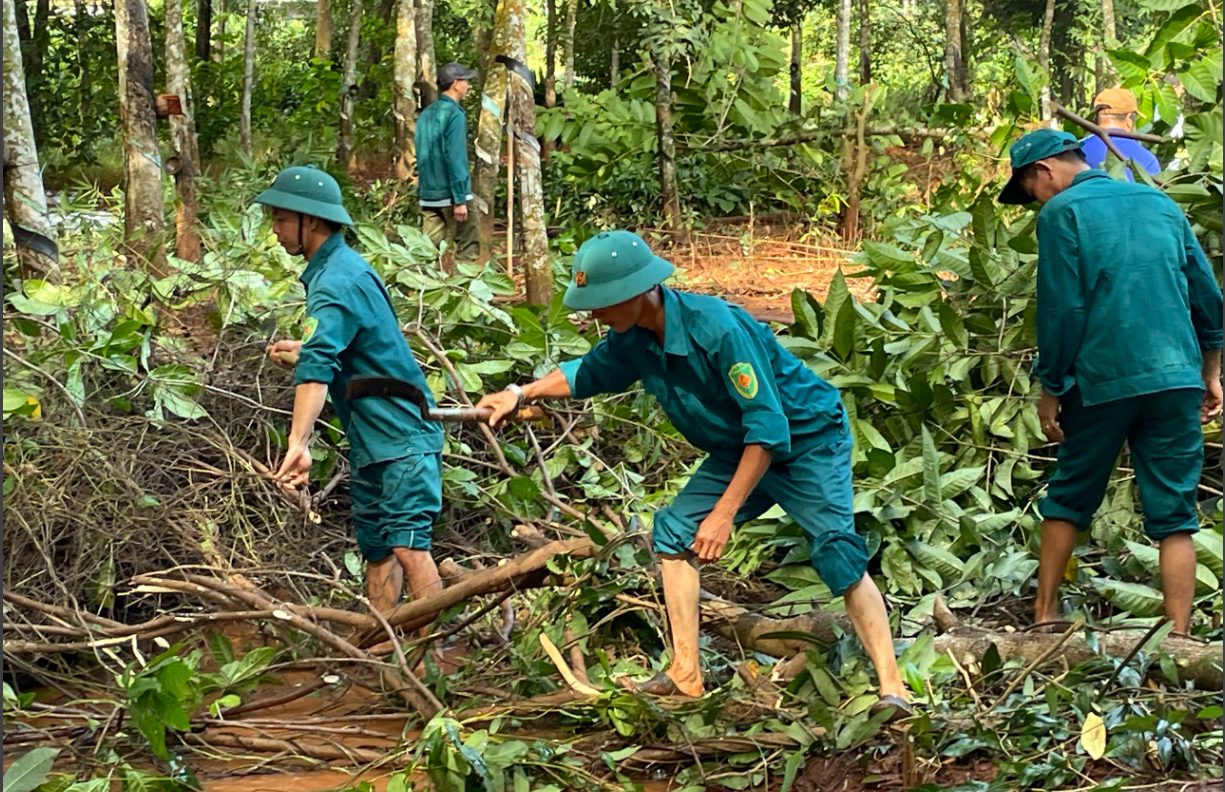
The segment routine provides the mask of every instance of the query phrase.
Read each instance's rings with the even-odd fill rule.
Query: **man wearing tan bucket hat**
[[[1124,88],[1111,88],[1101,91],[1094,100],[1093,106],[1096,123],[1108,130],[1117,129],[1133,133],[1138,112],[1137,101],[1132,91]],[[1157,175],[1162,169],[1157,158],[1137,141],[1127,138],[1111,135],[1111,140],[1120,152],[1151,175]],[[1107,149],[1103,140],[1095,135],[1089,135],[1085,140],[1082,150],[1091,168],[1101,168],[1106,160]],[[1128,181],[1135,181],[1130,166],[1126,171]]]

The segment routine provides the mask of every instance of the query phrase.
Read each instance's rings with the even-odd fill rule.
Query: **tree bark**
[[[219,18],[218,25],[217,37],[215,37],[212,55],[214,62],[220,63],[224,61],[225,55],[225,45],[226,15],[228,11],[228,0],[217,0],[218,5],[217,14]]]
[[[144,0],[115,0],[115,14],[121,127],[123,131],[125,160],[124,173],[125,195],[124,223],[126,252],[157,277],[167,275],[164,248],[165,221],[161,179],[162,164],[159,153],[153,84],[154,71],[148,12]]]
[[[659,175],[665,225],[674,228],[680,223],[680,202],[676,175],[675,156],[676,147],[670,112],[672,94],[670,83],[670,59],[662,48],[653,55],[656,84],[655,104],[656,108]]]
[[[253,157],[251,107],[254,77],[257,0],[247,0],[244,48],[243,83],[241,100],[240,131],[242,149],[248,158]]]
[[[416,167],[414,142],[415,132],[416,103],[412,87],[416,77],[417,50],[415,12],[414,0],[398,0],[393,72],[394,108],[397,177],[402,180],[410,179]]]
[[[434,12],[434,0],[416,0],[416,33],[419,65],[418,70],[418,79],[425,83],[429,88],[431,99],[437,97],[437,64],[435,58],[435,48],[432,24]]]
[[[867,168],[866,122],[873,103],[873,86],[867,86],[864,103],[857,116],[855,143],[853,149],[849,145],[849,139],[844,144],[846,148],[846,170],[848,174],[847,188],[848,200],[842,229],[844,241],[852,244],[861,237],[860,221],[861,187]]]
[[[618,82],[620,67],[620,9],[618,4],[614,2],[613,37],[611,45],[610,60],[610,87],[615,91]]]
[[[564,87],[567,91],[575,85],[574,58],[574,42],[579,0],[567,0],[567,12],[565,36],[563,41],[564,61]]]
[[[1101,0],[1103,22],[1101,39],[1095,47],[1096,52],[1095,61],[1095,91],[1099,92],[1109,87],[1113,83],[1114,77],[1113,67],[1108,57],[1105,56],[1105,50],[1118,47],[1114,0]]]
[[[1056,0],[1046,0],[1043,23],[1041,30],[1038,57],[1038,65],[1044,72],[1045,82],[1040,93],[1040,108],[1042,121],[1048,121],[1052,118],[1051,99],[1051,82],[1050,63],[1051,41],[1056,5]]]
[[[852,9],[852,0],[838,0],[835,74],[836,94],[839,99],[845,100],[848,94],[848,82],[850,35],[850,25]]]
[[[968,94],[964,85],[964,55],[961,48],[962,0],[946,0],[946,29],[945,64],[946,80],[948,84],[947,95],[949,101],[959,103],[966,101]]]
[[[557,26],[556,0],[546,0],[546,39],[544,101],[546,109],[556,107],[556,74],[555,70],[556,62]],[[553,148],[553,140],[544,140],[542,155],[544,159],[548,158]]]
[[[24,67],[14,1],[4,2],[3,63],[3,169],[4,203],[10,223],[14,231],[18,260],[23,270],[53,282],[59,282],[58,252],[54,240],[54,231],[48,220],[46,201],[26,92]]]
[[[331,0],[317,0],[314,57],[323,60],[330,58],[332,41],[332,11]]]
[[[92,83],[86,49],[86,9],[84,0],[74,0],[74,31],[77,38],[77,64],[80,75],[79,89],[80,95],[80,116],[83,130],[92,118]]]
[[[802,114],[802,64],[803,42],[802,19],[797,19],[791,25],[790,83],[790,89],[789,112],[795,115]]]
[[[356,81],[357,64],[360,42],[360,32],[362,16],[362,0],[353,0],[351,11],[341,83],[341,109],[339,127],[339,139],[337,153],[337,163],[342,167],[351,167],[353,154],[353,122],[354,104],[357,90]]]
[[[549,256],[541,171],[541,154],[535,134],[535,105],[532,86],[516,73],[509,76],[514,113],[515,172],[519,190],[519,207],[523,243],[520,257],[525,274],[526,299],[529,304],[546,306],[552,303],[553,282]],[[525,10],[524,0],[505,0],[511,11],[511,57],[522,62],[526,61]]]
[[[197,7],[197,26],[195,38],[195,56],[198,61],[207,61],[211,57],[212,49],[211,35],[212,19],[212,0],[198,0]]]
[[[511,45],[508,1],[504,0],[497,6],[487,62],[489,64],[484,84],[475,150],[476,157],[474,183],[475,202],[479,218],[480,240],[480,259],[487,262],[492,255],[492,242],[494,234],[495,201],[500,165],[503,119],[506,109],[508,71],[504,65],[495,61],[498,55],[509,54]]]
[[[859,27],[858,31],[860,64],[860,85],[868,85],[872,79],[872,45],[870,7],[869,0],[859,0]]]
[[[176,213],[176,253],[179,259],[198,263],[202,254],[197,224],[198,211],[194,180],[200,168],[194,120],[194,112],[182,17],[182,0],[165,0],[165,67],[168,93],[180,96],[182,115],[170,117],[171,139],[175,155],[179,161],[178,169],[174,174],[177,198]]]

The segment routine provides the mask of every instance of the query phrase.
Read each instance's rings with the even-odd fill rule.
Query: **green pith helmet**
[[[623,302],[648,291],[668,278],[675,270],[671,263],[653,254],[646,242],[634,233],[622,230],[601,233],[585,242],[575,254],[571,283],[563,298],[564,305],[571,310],[582,311],[604,308]]]
[[[1030,203],[1034,200],[1017,181],[1017,171],[1035,162],[1066,152],[1083,148],[1084,141],[1065,131],[1043,128],[1029,133],[1013,144],[1010,153],[1012,175],[1000,195],[998,201],[1003,204],[1022,205]]]
[[[340,188],[335,179],[325,172],[312,166],[292,166],[281,171],[271,186],[255,198],[255,203],[317,217],[347,226],[355,225],[344,207]]]

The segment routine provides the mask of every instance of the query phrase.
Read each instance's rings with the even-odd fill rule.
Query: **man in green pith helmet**
[[[900,679],[884,599],[867,571],[866,543],[855,531],[852,506],[851,439],[840,394],[779,344],[769,330],[738,307],[713,297],[676,292],[660,284],[673,273],[673,265],[652,253],[644,240],[629,231],[612,231],[588,240],[575,255],[572,282],[563,299],[570,310],[589,311],[611,331],[583,358],[570,361],[540,380],[483,397],[479,406],[493,408],[492,424],[528,401],[621,392],[638,382],[660,402],[672,423],[690,443],[709,454],[673,503],[655,514],[652,544],[662,561],[663,583],[673,645],[672,667],[648,681],[626,685],[651,694],[701,696],[704,690],[699,655],[699,574],[696,562],[711,563],[721,558],[734,524],[758,517],[777,502],[802,527],[811,544],[811,563],[835,596],[844,596],[847,613],[877,670],[882,698],[875,706],[896,715],[908,713],[907,693]]]
[[[417,120],[415,145],[418,161],[419,199],[423,220],[422,230],[436,245],[446,240],[456,245],[456,261],[476,261],[479,249],[478,223],[467,203],[473,200],[467,148],[467,120],[461,103],[468,94],[471,79],[478,73],[452,61],[438,70],[438,85],[442,92],[438,100],[426,107]]]
[[[1038,417],[1048,439],[1060,444],[1057,467],[1040,510],[1043,517],[1035,622],[1040,624],[1058,619],[1058,587],[1081,531],[1089,529],[1125,440],[1129,446],[1145,517],[1145,532],[1160,545],[1160,566],[1166,613],[1179,633],[1188,632],[1195,588],[1196,554],[1192,536],[1198,529],[1196,499],[1203,459],[1202,425],[1221,411],[1222,293],[1193,231],[1179,207],[1163,193],[1145,185],[1113,180],[1104,172],[1090,169],[1077,138],[1065,132],[1042,128],[1018,140],[1011,149],[1012,174],[999,199],[1002,204],[1041,203],[1038,219],[1037,360],[1034,367],[1043,388]]]
[[[303,256],[308,264],[300,277],[306,292],[306,317],[302,326],[302,340],[280,340],[269,347],[270,357],[282,368],[295,369],[296,391],[288,451],[274,478],[287,489],[307,484],[312,460],[310,448],[314,425],[329,395],[350,444],[350,489],[358,546],[367,563],[367,593],[372,606],[384,614],[395,608],[406,578],[411,598],[421,598],[441,589],[439,573],[430,552],[433,524],[441,508],[441,469],[442,431],[437,423],[425,421],[411,402],[394,398],[372,398],[349,402],[344,396],[347,383],[354,376],[391,376],[417,385],[429,400],[430,389],[402,334],[389,293],[375,270],[345,242],[343,228],[354,224],[343,205],[339,186],[331,176],[313,167],[289,167],[254,201],[272,208],[274,235],[289,254]]]

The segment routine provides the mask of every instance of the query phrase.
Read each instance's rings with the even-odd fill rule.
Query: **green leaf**
[[[519,476],[509,480],[507,484],[508,490],[512,496],[525,501],[530,501],[536,499],[540,494],[540,487],[534,479],[526,476]]]
[[[947,550],[917,541],[911,541],[906,544],[907,549],[913,557],[926,566],[939,573],[946,581],[953,582],[959,581],[965,570],[963,562]]]
[[[1215,77],[1205,60],[1198,60],[1191,63],[1185,71],[1178,73],[1179,79],[1190,95],[1204,102],[1214,102],[1220,89],[1220,77]]]
[[[18,757],[3,774],[2,785],[4,792],[31,792],[44,783],[61,749],[48,747],[38,747]]]
[[[1198,5],[1199,0],[1136,0],[1141,7],[1154,11],[1161,12],[1166,12],[1175,11],[1193,5]]]
[[[825,315],[824,309],[818,301],[808,292],[799,288],[792,290],[791,299],[791,305],[795,321],[790,332],[815,340],[820,339],[823,330]]]
[[[1131,554],[1144,568],[1150,575],[1157,576],[1160,574],[1159,556],[1159,550],[1153,546],[1125,540],[1125,544]]]
[[[939,464],[939,455],[933,438],[925,423],[921,428],[922,436],[923,483],[924,501],[930,506],[937,507],[943,502]]]
[[[1197,3],[1193,3],[1174,11],[1157,32],[1144,55],[1156,67],[1158,57],[1169,43],[1205,12]]]
[[[956,346],[963,349],[968,346],[969,338],[964,322],[955,308],[945,300],[941,300],[938,305],[937,310],[942,331]]]
[[[1117,607],[1139,617],[1148,617],[1160,615],[1164,609],[1164,601],[1161,592],[1145,585],[1112,580],[1099,579],[1094,581],[1094,585],[1105,598]]]
[[[836,317],[833,344],[835,352],[841,360],[847,360],[853,350],[856,324],[858,320],[858,314],[855,309],[854,297],[849,297],[842,304]]]
[[[1197,561],[1208,568],[1219,578],[1225,575],[1225,564],[1222,559],[1225,555],[1225,550],[1222,535],[1213,530],[1203,530],[1192,535],[1196,551]]]
[[[783,782],[778,792],[789,792],[794,782],[799,770],[805,759],[805,752],[802,750],[797,750],[789,754],[785,764]]]
[[[1108,54],[1112,64],[1122,80],[1123,87],[1136,87],[1146,82],[1150,66],[1148,58],[1129,50],[1110,50]]]

